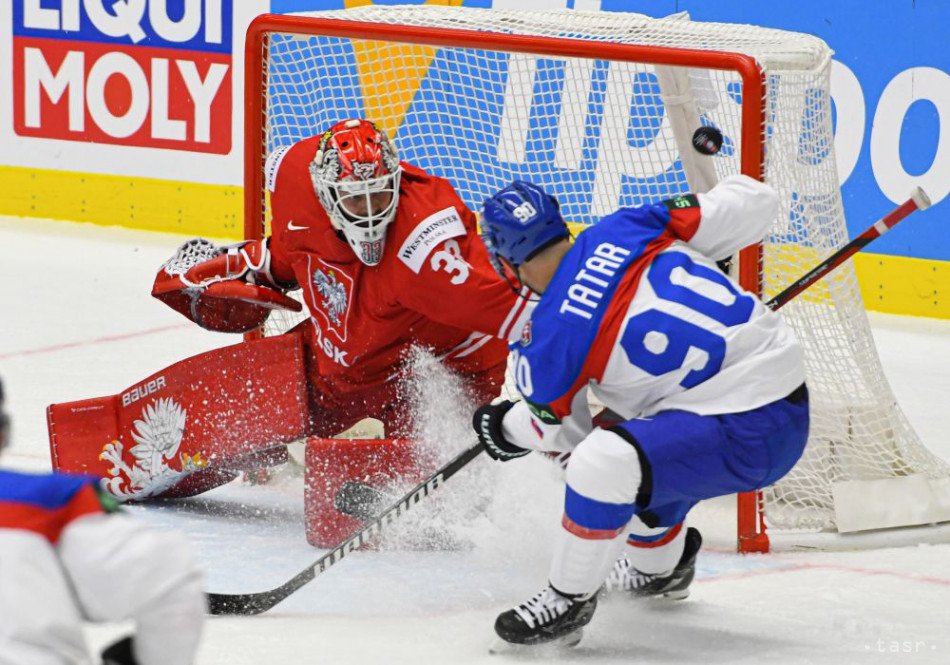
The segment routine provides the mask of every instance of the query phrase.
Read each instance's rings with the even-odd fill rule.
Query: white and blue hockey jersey
[[[663,410],[678,409],[705,415],[746,411],[785,397],[804,382],[802,351],[790,328],[760,301],[720,271],[715,262],[761,239],[778,213],[778,196],[770,187],[745,176],[731,176],[706,194],[686,196],[659,204],[620,209],[583,232],[563,260],[532,315],[521,341],[511,346],[518,389],[525,399],[507,412],[503,425],[505,436],[516,445],[536,450],[569,451],[592,429],[587,392],[624,419],[646,417]]]
[[[178,535],[153,529],[123,513],[108,513],[94,478],[53,474],[29,474],[0,469],[0,665],[92,665],[82,628],[84,621],[111,622],[132,619],[136,622],[135,651],[140,665],[191,665],[205,620],[206,603],[200,572],[185,540]]]

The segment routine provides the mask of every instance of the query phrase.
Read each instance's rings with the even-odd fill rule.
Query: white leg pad
[[[549,580],[557,590],[570,594],[590,594],[598,589],[608,574],[626,539],[626,522],[606,528],[595,519],[589,522],[584,519],[591,513],[596,513],[599,506],[608,504],[607,508],[634,504],[641,480],[641,471],[637,452],[626,440],[606,430],[596,429],[574,449],[567,467],[566,478],[569,491],[581,496],[582,507],[572,515],[567,515],[557,536]]]
[[[566,471],[566,484],[576,492],[595,501],[618,504],[631,504],[635,502],[642,478],[641,468],[637,452],[629,442],[614,433],[598,428],[581,441],[572,453]]]
[[[585,595],[594,593],[603,583],[617,558],[625,540],[624,534],[609,540],[590,540],[579,537],[562,528],[556,536],[554,555],[549,576],[550,583],[558,591],[573,595]]]

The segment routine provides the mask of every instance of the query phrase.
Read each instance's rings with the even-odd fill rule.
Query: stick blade
[[[267,592],[261,593],[237,594],[228,594],[208,593],[208,613],[213,616],[251,616],[260,614],[274,607],[285,596],[276,596]]]

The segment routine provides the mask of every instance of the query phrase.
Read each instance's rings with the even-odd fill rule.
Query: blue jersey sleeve
[[[97,488],[98,482],[96,478],[61,474],[31,474],[8,471],[0,471],[0,502],[24,503],[48,510],[55,510],[67,505],[82,488],[91,485]]]

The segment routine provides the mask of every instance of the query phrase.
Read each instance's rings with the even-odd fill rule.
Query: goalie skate
[[[639,598],[660,596],[675,600],[685,599],[689,594],[689,588],[695,575],[695,566],[697,554],[702,544],[702,537],[697,529],[689,526],[685,539],[683,554],[671,573],[664,575],[642,573],[634,568],[625,555],[618,558],[603,587],[606,593],[621,591]]]
[[[495,631],[500,639],[490,651],[496,653],[515,651],[521,648],[543,646],[547,648],[574,647],[581,641],[583,627],[590,622],[597,605],[597,594],[585,599],[571,599],[559,593],[549,585],[531,599],[499,615],[495,624]]]

